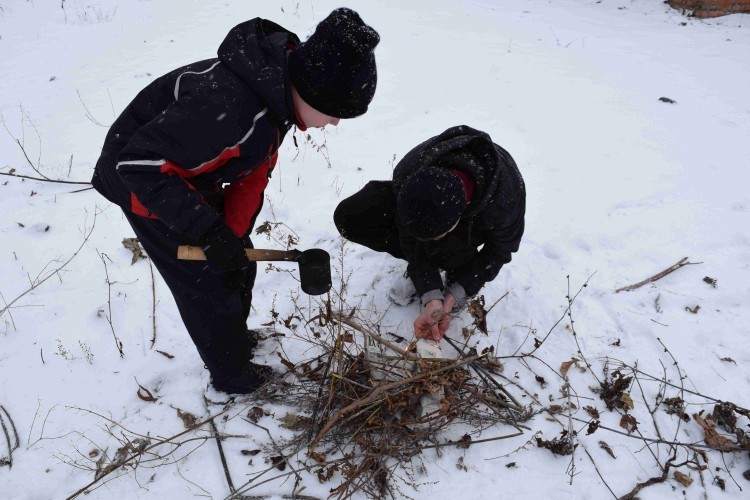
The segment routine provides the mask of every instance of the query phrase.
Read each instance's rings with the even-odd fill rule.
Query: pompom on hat
[[[289,54],[288,62],[290,78],[297,91],[304,101],[318,111],[335,118],[353,118],[365,113],[375,94],[377,79],[376,63],[373,51],[380,40],[378,33],[364,22],[356,11],[346,8],[338,8],[317,25],[315,32],[308,39]]]

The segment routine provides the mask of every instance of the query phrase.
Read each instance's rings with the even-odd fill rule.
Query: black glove
[[[222,273],[246,269],[250,263],[247,258],[242,242],[224,222],[220,221],[211,226],[207,232],[202,236],[200,242],[209,266],[215,272]]]

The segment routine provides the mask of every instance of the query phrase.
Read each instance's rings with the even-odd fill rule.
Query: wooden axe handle
[[[299,251],[288,251],[261,249],[245,248],[245,252],[249,261],[295,261],[299,255]],[[206,260],[205,254],[201,248],[195,246],[182,245],[178,247],[177,257],[181,260],[191,260],[196,261],[201,260]]]

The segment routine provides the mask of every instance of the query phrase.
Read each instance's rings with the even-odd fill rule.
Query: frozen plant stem
[[[32,281],[30,288],[22,293],[5,306],[4,308],[0,309],[0,316],[9,311],[16,302],[26,295],[40,286],[53,276],[58,275],[79,253],[87,242],[94,229],[96,221],[96,214],[91,227],[84,237],[83,241],[79,247],[67,261],[57,268],[51,271],[45,276],[41,278],[39,277]]]
[[[109,259],[110,258],[103,253],[98,254],[104,265],[107,285],[108,285],[108,308],[109,312],[106,318],[112,332],[113,338],[121,358],[124,358],[123,344],[118,338],[114,329],[112,319],[111,296],[111,282],[108,274],[108,270],[105,258]]]
[[[684,257],[675,264],[655,275],[635,284],[619,288],[615,290],[615,294],[624,291],[631,291],[641,287],[647,284],[652,283],[664,277],[682,267],[689,265],[693,265],[702,264],[702,262],[693,263],[688,261],[688,257]]]

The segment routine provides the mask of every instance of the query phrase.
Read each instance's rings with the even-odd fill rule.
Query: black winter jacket
[[[218,58],[193,63],[162,76],[142,90],[115,121],[108,134],[92,180],[93,186],[109,200],[139,215],[159,219],[172,229],[198,241],[208,228],[223,218],[240,238],[248,233],[263,201],[263,193],[275,164],[278,148],[286,133],[297,121],[293,106],[286,60],[286,52],[300,43],[297,36],[272,22],[257,18],[234,27],[219,47]]]
[[[524,230],[525,202],[525,184],[511,155],[492,141],[487,134],[464,125],[453,127],[415,147],[396,166],[393,173],[393,186],[396,196],[408,176],[422,167],[433,166],[465,171],[475,181],[472,198],[457,227],[442,239],[435,241],[420,241],[409,235],[397,217],[401,247],[409,264],[407,271],[420,295],[443,288],[439,269],[449,270],[449,282],[460,284],[467,296],[473,296],[488,282],[494,279],[503,265],[511,261],[511,254],[518,250]]]

